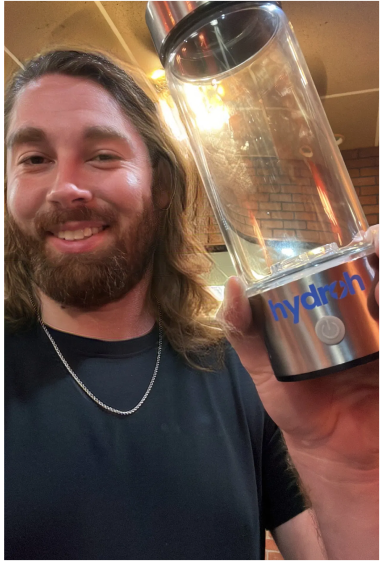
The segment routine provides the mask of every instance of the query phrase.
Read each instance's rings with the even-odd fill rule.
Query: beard
[[[63,306],[73,307],[85,310],[95,309],[120,299],[135,287],[142,279],[150,266],[159,237],[159,225],[158,212],[150,202],[142,212],[133,216],[127,228],[121,229],[118,220],[118,214],[111,209],[95,211],[85,207],[40,213],[34,219],[35,235],[28,234],[18,225],[12,215],[8,214],[5,221],[6,234],[5,239],[12,240],[12,244],[16,249],[16,253],[23,262],[24,267],[30,274],[30,280],[46,295]],[[64,222],[81,221],[101,221],[112,231],[114,238],[106,247],[87,252],[75,254],[60,253],[50,247],[47,241],[48,232],[55,226]]]

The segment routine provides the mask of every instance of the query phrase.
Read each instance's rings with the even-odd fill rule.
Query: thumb
[[[224,300],[221,307],[218,312],[216,317],[226,332],[226,335],[233,334],[236,336],[242,336],[250,329],[252,322],[252,316],[249,302],[245,295],[245,288],[241,280],[237,277],[230,277],[225,285]]]
[[[226,337],[237,353],[243,365],[250,374],[256,384],[261,382],[274,375],[271,367],[266,347],[260,331],[259,326],[255,323],[249,301],[245,293],[245,288],[242,282],[236,277],[231,277],[227,282],[225,286],[225,294],[224,301],[217,315],[217,317],[225,333]]]

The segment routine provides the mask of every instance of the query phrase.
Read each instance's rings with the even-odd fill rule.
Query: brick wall
[[[342,151],[342,155],[363,209],[370,226],[379,222],[379,148],[376,147],[353,150]]]
[[[271,534],[269,531],[266,531],[265,550],[265,559],[268,560],[283,560],[283,559]]]
[[[324,244],[335,238],[340,246],[338,237],[342,237],[343,245],[351,241],[350,232],[343,230],[347,221],[344,214],[346,210],[330,191],[329,185],[333,183],[328,171],[320,166],[314,167],[306,160],[277,160],[273,158],[258,158],[253,157],[244,159],[238,164],[226,166],[224,162],[216,162],[210,167],[221,191],[223,201],[228,210],[227,220],[230,224],[249,239],[255,239],[259,229],[263,236],[280,240],[288,236],[292,236],[302,242]],[[369,224],[378,223],[379,205],[379,192],[378,147],[342,151],[342,155]],[[202,239],[210,251],[223,249],[224,242],[213,214],[209,207],[206,225],[206,232],[202,231]],[[334,227],[326,212],[326,206],[322,202],[327,198],[329,202],[328,214],[335,216],[339,228]],[[315,187],[316,182],[322,186],[322,196],[317,194]],[[238,183],[239,187],[232,190],[230,186]],[[231,170],[226,174],[226,168]]]

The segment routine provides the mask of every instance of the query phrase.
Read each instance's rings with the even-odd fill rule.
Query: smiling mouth
[[[102,226],[100,227],[87,227],[83,229],[73,230],[65,230],[59,231],[55,233],[53,232],[48,232],[53,236],[63,240],[69,241],[73,241],[82,240],[93,236],[106,229],[109,226]]]

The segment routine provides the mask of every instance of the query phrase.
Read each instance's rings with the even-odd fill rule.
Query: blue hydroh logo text
[[[360,287],[361,291],[365,290],[364,282],[359,275],[354,275],[350,277],[348,273],[343,272],[344,281],[339,281],[339,285],[343,288],[339,296],[337,292],[337,280],[328,285],[318,288],[313,284],[309,285],[310,291],[304,293],[300,296],[295,296],[293,304],[286,300],[281,303],[273,304],[272,300],[269,300],[269,305],[275,321],[279,321],[279,312],[286,320],[288,317],[288,310],[293,316],[293,324],[299,324],[300,305],[309,310],[328,304],[327,293],[332,298],[336,300],[345,298],[349,294],[353,295],[356,294],[355,288]],[[354,280],[357,283],[354,285]]]

